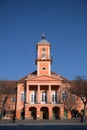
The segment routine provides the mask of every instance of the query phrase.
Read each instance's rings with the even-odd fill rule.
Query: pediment
[[[32,77],[26,80],[30,80],[39,81],[37,80],[41,81],[39,80],[43,81],[41,80],[46,81],[59,81],[64,80],[62,78],[58,77],[51,76],[43,75],[42,76],[38,76]]]

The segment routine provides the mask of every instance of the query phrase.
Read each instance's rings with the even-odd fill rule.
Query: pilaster
[[[49,104],[50,103],[52,102],[51,97],[51,85],[49,85],[48,96],[47,95],[48,98],[47,100]]]
[[[40,103],[40,85],[38,85],[37,97],[37,103]]]

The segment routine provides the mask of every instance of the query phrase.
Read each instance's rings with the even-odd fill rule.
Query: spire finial
[[[42,33],[42,39],[45,39],[45,35],[46,34]]]

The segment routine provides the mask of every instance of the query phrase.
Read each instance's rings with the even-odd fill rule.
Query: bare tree
[[[72,111],[74,105],[75,108],[76,104],[75,99],[75,95],[73,95],[69,93],[67,94],[67,98],[65,102],[64,101],[65,109],[66,109],[70,111]]]
[[[87,97],[87,80],[85,80],[81,77],[79,76],[75,78],[77,79],[71,82],[71,86],[69,90],[71,93],[76,95],[81,98],[82,101],[84,105],[84,114],[83,112],[84,116],[83,114],[84,119],[86,119],[86,111]]]
[[[6,109],[6,105],[8,105],[7,102],[7,101],[10,96],[10,95],[15,94],[16,90],[15,92],[16,88],[16,81],[7,81],[1,80],[0,83],[0,107],[1,115],[1,119],[4,115],[5,109]]]
[[[5,111],[5,105],[7,101],[8,96],[6,95],[7,96],[3,96],[2,101],[1,114],[1,120],[3,116]]]

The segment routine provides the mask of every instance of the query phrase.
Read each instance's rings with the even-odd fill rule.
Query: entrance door
[[[36,119],[36,108],[34,107],[30,107],[29,110],[31,113],[31,119]]]
[[[57,107],[53,107],[52,112],[53,110],[53,119],[59,119],[60,109]]]
[[[46,107],[42,107],[41,109],[42,115],[42,119],[49,119],[49,115],[48,108]]]

